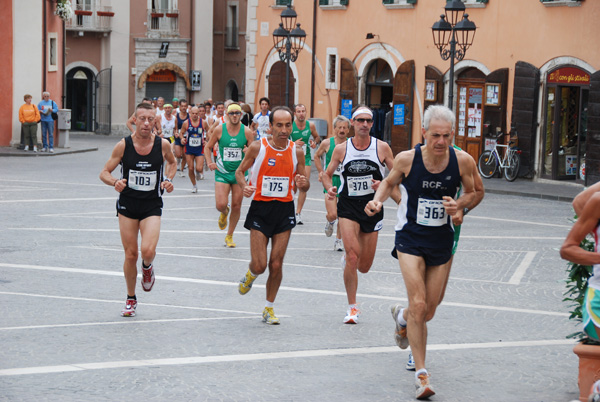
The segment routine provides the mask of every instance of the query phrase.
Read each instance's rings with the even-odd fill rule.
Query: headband
[[[369,109],[365,107],[360,107],[362,108],[358,108],[352,115],[352,119],[354,120],[358,114],[367,114],[373,117],[373,112]]]
[[[237,111],[242,112],[242,111],[241,107],[237,104],[231,104],[227,109],[227,113],[234,111]]]
[[[172,104],[166,104],[162,107],[164,108],[168,108],[167,107],[173,108]]]

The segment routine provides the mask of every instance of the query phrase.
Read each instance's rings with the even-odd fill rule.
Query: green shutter
[[[325,6],[329,5],[329,0],[319,0],[319,5],[321,6]]]
[[[293,0],[276,0],[276,5],[284,6],[291,5],[292,1]]]
[[[488,3],[489,0],[476,0],[476,2],[481,3]]]
[[[407,0],[405,1],[409,4],[416,4],[417,2],[417,0]]]
[[[349,1],[350,0],[340,0],[340,4],[346,6],[348,5]]]
[[[383,0],[383,4],[394,4],[394,0]]]

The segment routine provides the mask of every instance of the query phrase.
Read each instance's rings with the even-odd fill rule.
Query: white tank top
[[[167,120],[163,114],[161,117],[161,125],[164,139],[165,138],[167,138],[172,137],[175,129],[177,120],[175,116],[171,115],[171,120]]]

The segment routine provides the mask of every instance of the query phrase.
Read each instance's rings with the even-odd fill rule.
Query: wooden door
[[[272,66],[268,76],[268,97],[270,100],[271,109],[277,106],[285,105],[286,101],[285,96],[285,92],[286,88],[285,84],[286,72],[286,63],[279,61]],[[289,78],[289,105],[286,105],[291,108],[294,102],[295,96],[295,79],[293,75],[293,72],[290,67]]]
[[[482,149],[482,138],[484,118],[482,105],[484,88],[484,84],[462,84],[458,82],[458,92],[456,116],[455,144],[468,153],[477,161],[479,157]]]
[[[400,152],[410,149],[412,145],[411,137],[412,135],[414,89],[414,82],[415,64],[414,60],[409,60],[400,65],[394,77],[393,96],[393,102],[394,108],[392,111],[393,114],[397,105],[404,105],[404,124],[396,125],[392,123],[391,134],[392,150],[394,155]],[[394,121],[394,115],[391,120]]]

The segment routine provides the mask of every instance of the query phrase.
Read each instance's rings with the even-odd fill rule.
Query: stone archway
[[[178,75],[185,81],[187,90],[191,90],[191,84],[189,78],[183,69],[175,64],[168,62],[159,62],[161,63],[156,63],[148,67],[140,76],[138,80],[138,89],[142,89],[146,81],[150,75],[161,70],[170,70],[174,72]]]

